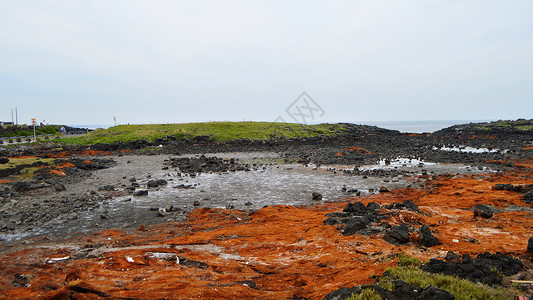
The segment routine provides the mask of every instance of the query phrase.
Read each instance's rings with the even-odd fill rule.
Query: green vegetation
[[[10,137],[29,136],[33,136],[34,134],[32,126],[21,125],[17,126],[12,126],[4,128],[0,128],[0,137]],[[36,126],[35,131],[36,135],[46,135],[51,134],[56,135],[60,134],[60,129],[61,125],[49,125],[45,126]]]
[[[47,165],[48,166],[53,165],[55,159],[51,158],[27,157],[21,158],[10,158],[8,163],[4,164],[0,164],[0,171],[10,171],[10,169],[19,169],[18,174],[15,178],[22,179],[30,179],[34,177],[34,172],[38,170],[39,166],[43,166]]]
[[[191,139],[200,136],[207,136],[212,139],[218,141],[229,141],[241,139],[260,140],[265,139],[310,137],[335,135],[346,129],[341,124],[330,124],[308,125],[289,123],[259,122],[207,122],[205,123],[165,124],[145,125],[123,125],[117,126],[104,130],[97,130],[83,136],[75,137],[66,137],[60,140],[66,144],[87,144],[121,142],[125,142],[144,139],[150,141],[154,141],[159,138],[167,137],[178,140]]]
[[[533,120],[521,119],[515,120],[501,120],[490,122],[475,124],[477,129],[485,130],[498,129],[511,129],[523,131],[533,131]]]
[[[352,295],[352,297],[348,299],[350,300],[380,300],[383,298],[375,293],[374,289],[370,288],[366,288],[368,289],[363,289],[361,293],[357,295]]]
[[[431,285],[447,291],[453,294],[456,299],[513,299],[512,293],[508,290],[503,288],[492,288],[488,286],[452,276],[437,274],[432,274],[419,269],[421,262],[402,253],[399,258],[399,262],[397,266],[393,268],[389,268],[385,271],[385,275],[380,278],[378,285],[392,292],[394,288],[393,280],[403,280],[409,284],[419,286],[424,288]]]

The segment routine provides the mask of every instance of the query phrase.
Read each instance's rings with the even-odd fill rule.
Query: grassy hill
[[[87,144],[121,142],[125,142],[144,139],[142,140],[154,141],[159,138],[168,137],[178,140],[191,139],[200,136],[207,136],[216,141],[229,141],[241,139],[260,140],[265,139],[288,138],[297,138],[323,136],[329,136],[339,134],[347,129],[341,124],[327,124],[309,125],[290,123],[266,122],[206,122],[202,123],[164,124],[140,125],[123,125],[115,126],[105,130],[97,130],[83,136],[77,137],[66,137],[60,140],[66,144]]]

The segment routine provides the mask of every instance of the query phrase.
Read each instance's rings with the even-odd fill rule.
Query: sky
[[[115,116],[118,124],[178,123],[208,121],[295,121],[308,123],[419,120],[472,120],[533,118],[533,1],[454,1],[409,0],[397,1],[295,1],[259,0],[255,1],[101,0],[0,0],[0,120],[11,121],[11,110],[17,108],[19,123],[30,123],[32,118],[52,124],[113,124]]]

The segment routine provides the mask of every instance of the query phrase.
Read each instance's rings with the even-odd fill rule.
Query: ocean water
[[[370,125],[393,130],[397,130],[401,132],[418,133],[428,133],[437,131],[454,125],[463,124],[485,122],[496,121],[494,120],[426,120],[424,121],[366,121],[360,122],[354,121],[353,123],[357,124],[361,124]]]
[[[68,126],[76,128],[85,128],[93,130],[100,128],[105,129],[112,127],[114,125],[106,124],[65,124]]]

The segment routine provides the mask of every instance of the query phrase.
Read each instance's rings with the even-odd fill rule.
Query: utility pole
[[[17,127],[18,125],[18,112],[16,107],[15,109],[16,123]]]

